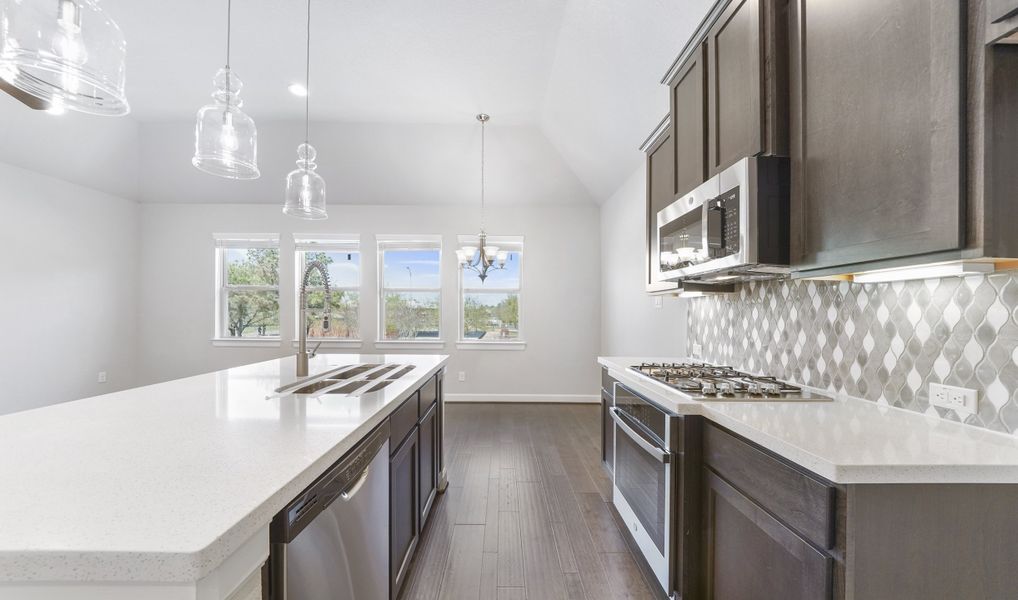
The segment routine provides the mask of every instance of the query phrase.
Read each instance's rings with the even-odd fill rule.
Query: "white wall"
[[[141,376],[144,383],[165,380],[294,353],[292,328],[284,328],[281,348],[225,348],[212,346],[214,266],[212,232],[281,233],[281,282],[295,281],[291,233],[359,233],[362,243],[365,292],[361,316],[364,353],[373,353],[378,307],[373,293],[377,267],[374,259],[375,234],[441,234],[444,238],[442,327],[445,349],[422,352],[451,354],[446,392],[453,394],[529,394],[549,400],[576,400],[579,394],[595,401],[598,385],[596,360],[600,337],[600,250],[598,209],[595,205],[497,207],[489,211],[487,221],[491,235],[524,234],[522,324],[526,350],[458,350],[455,346],[458,308],[455,250],[457,234],[473,234],[479,226],[476,211],[454,206],[330,206],[330,218],[323,222],[301,221],[282,216],[279,205],[181,204],[142,204],[141,209],[142,267],[139,321]],[[294,323],[293,283],[289,283],[291,293],[281,293],[281,323]],[[459,370],[467,373],[466,383],[455,380]]]
[[[655,308],[655,298],[644,293],[646,176],[645,168],[639,167],[627,180],[601,207],[601,288],[602,304],[601,327],[602,331],[601,350],[602,355],[661,357],[677,357],[686,355],[686,301],[669,296],[661,297],[662,307]]]
[[[0,391],[0,414],[81,398],[133,386],[134,380],[136,285],[137,281],[138,207],[134,202],[0,162],[0,283]],[[109,383],[97,384],[98,371],[107,371]]]

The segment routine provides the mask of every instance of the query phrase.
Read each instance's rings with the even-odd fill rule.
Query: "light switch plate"
[[[662,308],[663,304],[663,300],[661,296],[655,296],[654,299],[654,307],[659,309]]]
[[[467,381],[466,380],[466,374],[464,371],[460,371],[459,373],[458,371],[458,381],[463,382]]]
[[[952,386],[936,383],[931,383],[929,387],[930,402],[935,406],[952,409],[962,413],[975,414],[978,409],[978,391],[971,389]]]

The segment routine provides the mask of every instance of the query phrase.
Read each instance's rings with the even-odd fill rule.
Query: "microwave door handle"
[[[609,407],[609,415],[619,428],[625,433],[646,452],[662,463],[668,463],[672,460],[670,454],[650,442],[626,422],[620,411],[617,407]]]

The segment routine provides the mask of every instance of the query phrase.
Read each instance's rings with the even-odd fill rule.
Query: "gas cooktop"
[[[701,363],[642,363],[629,367],[634,371],[644,376],[665,384],[677,390],[690,398],[703,401],[831,401],[831,398],[813,393],[769,376],[751,375],[726,366],[718,366]]]

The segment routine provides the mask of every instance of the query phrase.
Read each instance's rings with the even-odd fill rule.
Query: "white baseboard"
[[[589,395],[579,394],[461,394],[445,393],[443,399],[447,402],[493,403],[572,403],[595,404],[600,403],[600,396],[596,394]]]

